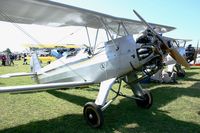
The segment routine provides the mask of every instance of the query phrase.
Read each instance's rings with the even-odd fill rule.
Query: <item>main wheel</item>
[[[142,96],[138,96],[136,97],[141,98],[141,100],[137,99],[136,98],[136,102],[137,106],[145,109],[149,109],[152,105],[153,103],[153,99],[152,95],[149,91],[145,90],[144,91],[144,95]]]
[[[185,71],[183,70],[181,70],[177,72],[177,76],[180,77],[185,77]]]
[[[92,102],[89,102],[85,104],[83,112],[84,116],[84,117],[86,121],[91,127],[96,128],[100,128],[103,124],[104,120],[102,111],[100,107],[101,106],[99,106]]]

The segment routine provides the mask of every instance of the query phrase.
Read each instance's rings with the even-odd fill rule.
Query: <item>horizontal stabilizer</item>
[[[22,72],[18,73],[12,73],[1,75],[0,74],[0,78],[9,78],[14,77],[27,76],[33,76],[37,74],[35,73],[31,73]]]
[[[30,85],[14,86],[0,87],[0,93],[18,92],[22,92],[35,91],[41,91],[55,89],[68,88],[73,87],[77,87],[87,85],[94,84],[91,82],[64,82],[60,83],[52,83],[42,84]]]

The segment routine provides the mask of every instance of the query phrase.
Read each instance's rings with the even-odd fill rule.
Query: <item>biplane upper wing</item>
[[[188,42],[193,41],[191,39],[187,39],[175,38],[164,36],[162,37],[166,40],[171,40],[184,42]]]
[[[122,31],[118,33],[122,35],[123,35],[123,30],[118,30],[123,27],[121,25],[119,29],[119,24],[122,23],[124,24],[129,34],[137,34],[144,30],[146,27],[140,21],[122,18],[112,16],[97,12],[84,9],[63,4],[47,0],[1,0],[0,3],[0,21],[4,21],[17,23],[32,24],[44,25],[51,26],[56,26],[60,27],[65,26],[85,26],[98,29],[99,28],[105,29],[104,28],[103,24],[98,21],[101,19],[107,24],[109,29],[110,29],[114,32],[117,33],[117,31]],[[150,23],[150,25],[157,29],[158,32],[163,33],[168,32],[176,28],[173,27],[156,24]]]

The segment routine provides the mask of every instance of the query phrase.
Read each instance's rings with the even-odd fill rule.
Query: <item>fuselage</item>
[[[82,49],[77,55],[72,57],[68,57],[68,58],[65,56],[59,59],[44,67],[37,72],[38,76],[39,83],[64,82],[81,82],[79,81],[88,82],[99,83],[102,81],[115,77],[119,77],[133,70],[133,67],[137,68],[143,64],[144,62],[139,61],[137,55],[136,48],[137,50],[140,46],[136,44],[134,39],[132,35],[128,35],[114,40],[115,44],[114,45],[112,41],[105,42],[103,47],[96,52],[91,56],[90,57],[86,51],[85,53]]]

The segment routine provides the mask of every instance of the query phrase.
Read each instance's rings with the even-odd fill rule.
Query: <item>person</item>
[[[10,64],[14,66],[14,58],[15,58],[13,54],[11,54],[10,57]]]
[[[189,46],[188,44],[188,47],[186,49],[186,58],[188,63],[189,63],[194,60],[195,51],[194,46],[193,48],[191,43]]]
[[[163,69],[160,69],[159,71],[150,77],[150,79],[152,82],[165,83],[177,83],[176,78],[177,77],[176,72],[168,72]]]
[[[2,55],[0,53],[0,60],[2,63]],[[2,64],[1,62],[0,67]]]
[[[24,53],[23,59],[24,57],[23,64],[23,65],[27,65],[27,55]]]
[[[5,66],[6,66],[6,56],[4,55],[3,54],[1,58],[2,60],[2,65]]]

